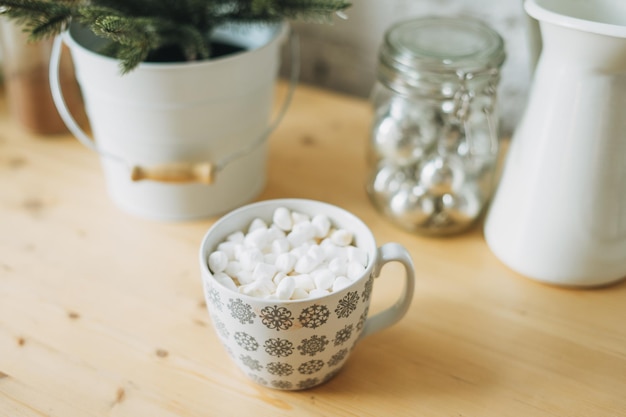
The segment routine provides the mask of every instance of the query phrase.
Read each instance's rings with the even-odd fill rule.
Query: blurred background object
[[[8,109],[12,118],[22,127],[31,133],[41,135],[51,135],[63,133],[67,131],[53,102],[50,90],[48,73],[52,39],[38,42],[29,42],[28,34],[23,32],[22,28],[2,17],[0,21],[0,36],[2,52],[2,62],[3,80]],[[84,112],[79,89],[75,79],[72,62],[67,52],[61,62],[61,83],[70,108],[79,120],[84,120]]]
[[[526,92],[529,86],[530,73],[535,56],[533,50],[529,51],[527,29],[528,19],[522,8],[522,1],[470,0],[388,0],[383,2],[376,0],[355,0],[352,6],[345,13],[349,18],[345,21],[337,21],[332,25],[319,25],[296,21],[292,26],[299,36],[301,47],[301,82],[360,97],[367,97],[375,82],[379,45],[386,29],[396,22],[416,17],[433,16],[467,16],[483,20],[503,36],[507,49],[507,60],[503,67],[499,89],[500,101],[500,126],[503,135],[509,136],[517,123],[526,102]],[[17,37],[22,37],[20,45],[24,45],[25,35],[1,21],[2,26],[3,48],[11,48],[7,44],[15,44]],[[13,60],[9,49],[1,54],[6,78],[8,67],[19,65],[21,59]],[[290,68],[283,68],[283,75],[287,75]],[[18,109],[21,104],[15,103],[12,107]],[[48,94],[47,89],[36,94]],[[45,46],[37,46],[45,51]]]
[[[370,178],[367,184],[368,193],[376,208],[396,224],[410,231],[431,235],[450,235],[467,230],[478,220],[491,197],[499,148],[496,101],[500,70],[506,56],[502,37],[483,21],[466,17],[428,17],[406,20],[394,25],[387,31],[381,48],[377,82],[371,96],[375,111],[369,146]]]
[[[499,92],[501,127],[503,134],[510,135],[524,108],[529,80],[530,65],[526,29],[526,18],[521,1],[475,0],[365,0],[355,0],[352,7],[346,10],[347,20],[337,22],[333,25],[316,25],[297,23],[293,25],[300,37],[302,62],[301,78],[303,82],[362,97],[368,96],[376,79],[376,67],[380,42],[386,29],[396,22],[417,17],[432,16],[466,16],[482,20],[501,34],[506,42],[507,60],[503,67]]]

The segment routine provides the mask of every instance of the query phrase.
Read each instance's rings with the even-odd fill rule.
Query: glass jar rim
[[[475,18],[461,17],[446,17],[430,16],[402,21],[393,25],[386,31],[383,44],[380,51],[380,62],[391,70],[402,72],[414,70],[453,72],[479,72],[483,70],[500,67],[505,60],[504,42],[501,36],[485,23]]]

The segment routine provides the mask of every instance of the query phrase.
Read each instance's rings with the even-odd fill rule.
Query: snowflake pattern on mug
[[[206,293],[206,297],[209,302],[209,305],[214,307],[217,310],[221,312],[223,311],[223,304],[218,291],[214,288],[208,288]]]
[[[359,300],[359,296],[357,291],[350,292],[338,302],[335,312],[338,318],[346,318],[350,316],[352,312],[356,309]]]
[[[313,356],[318,353],[322,352],[329,343],[326,336],[320,336],[314,335],[310,338],[302,340],[300,345],[297,348],[303,356],[310,355],[308,356]]]
[[[243,302],[241,299],[230,299],[229,302],[228,307],[233,318],[237,319],[242,324],[252,324],[256,315],[252,310],[252,306]]]
[[[348,353],[349,352],[347,348],[343,348],[345,349],[342,349],[331,357],[331,358],[327,363],[328,366],[331,367],[338,365],[342,361],[345,359]]]
[[[320,360],[311,360],[301,364],[298,368],[299,373],[309,375],[314,373],[318,371],[324,366],[324,362]]]
[[[272,362],[267,364],[266,368],[269,373],[273,375],[282,376],[287,376],[292,374],[294,370],[292,365],[286,363],[276,362]]]
[[[279,307],[275,305],[273,306],[267,306],[261,310],[260,315],[263,324],[270,329],[281,330],[286,330],[290,328],[293,324],[293,319],[291,311],[284,307]]]
[[[283,389],[288,390],[286,389],[291,389],[293,385],[292,383],[288,381],[274,380],[275,381],[271,381],[271,385],[276,388],[281,389]]]
[[[223,339],[227,339],[231,335],[230,334],[226,326],[223,322],[216,318],[212,318],[214,327],[216,331]]]
[[[299,389],[306,389],[311,388],[319,384],[319,379],[317,378],[309,378],[298,382],[297,387]]]
[[[248,374],[249,378],[257,383],[261,385],[266,386],[268,385],[268,382],[263,378],[255,374]]]
[[[340,372],[341,368],[339,368],[332,371],[325,376],[323,377],[322,382],[324,383],[329,381],[332,379]]]
[[[279,357],[287,357],[293,353],[293,343],[286,339],[275,338],[271,338],[266,341],[264,345],[265,350],[269,355]]]
[[[348,324],[350,325],[346,325],[343,329],[341,329],[336,333],[334,341],[334,346],[338,346],[343,344],[349,340],[352,335],[353,329],[353,324]]]
[[[299,321],[304,327],[308,328],[315,329],[325,324],[330,316],[330,312],[328,308],[323,305],[315,304],[304,309],[301,313],[298,318]]]
[[[362,300],[364,303],[368,301],[371,295],[373,287],[374,280],[373,275],[371,275],[366,283],[362,292],[361,295]]]
[[[243,364],[252,370],[259,371],[263,368],[263,367],[258,360],[256,360],[251,357],[247,355],[240,355],[239,359],[240,359]]]
[[[365,308],[364,312],[360,315],[359,320],[356,327],[357,331],[361,331],[363,328],[368,315],[369,306]]]
[[[252,379],[259,384],[283,390],[306,389],[314,387],[331,379],[338,373],[349,354],[355,334],[362,331],[368,315],[368,304],[372,294],[374,278],[371,276],[358,288],[340,295],[332,303],[314,302],[298,310],[292,309],[290,305],[282,305],[274,300],[271,304],[257,305],[246,300],[226,297],[216,289],[206,288],[206,296],[216,332],[225,343],[228,339],[233,343],[235,352],[229,349],[231,355]],[[306,332],[296,339],[291,334],[293,329]],[[289,357],[300,358],[301,362],[290,362]]]
[[[248,351],[255,351],[258,349],[259,345],[255,338],[248,334],[244,332],[237,332],[233,335],[235,340],[239,346]]]

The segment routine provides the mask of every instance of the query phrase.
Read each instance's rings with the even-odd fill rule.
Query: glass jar
[[[374,112],[368,155],[370,171],[367,188],[371,201],[378,210],[398,225],[410,231],[433,235],[445,235],[461,232],[471,227],[482,214],[493,192],[498,149],[496,98],[500,70],[505,58],[503,37],[482,22],[467,18],[428,17],[397,23],[387,31],[379,54],[378,79],[371,96]]]

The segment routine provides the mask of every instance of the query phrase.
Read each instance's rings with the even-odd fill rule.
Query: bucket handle
[[[133,182],[144,180],[150,180],[167,183],[190,183],[197,182],[209,185],[214,183],[217,174],[233,161],[248,154],[264,143],[273,131],[278,127],[291,103],[299,78],[300,70],[299,43],[297,35],[290,29],[290,63],[291,67],[288,90],[278,113],[274,119],[260,136],[246,147],[231,153],[214,163],[210,162],[201,162],[195,163],[185,162],[162,164],[146,167],[130,163],[123,158],[100,149],[95,142],[79,125],[69,110],[61,89],[59,69],[62,50],[62,35],[56,36],[52,47],[49,71],[50,86],[53,100],[61,117],[68,129],[83,145],[97,153],[102,157],[114,160],[126,166],[130,172],[130,177]]]

